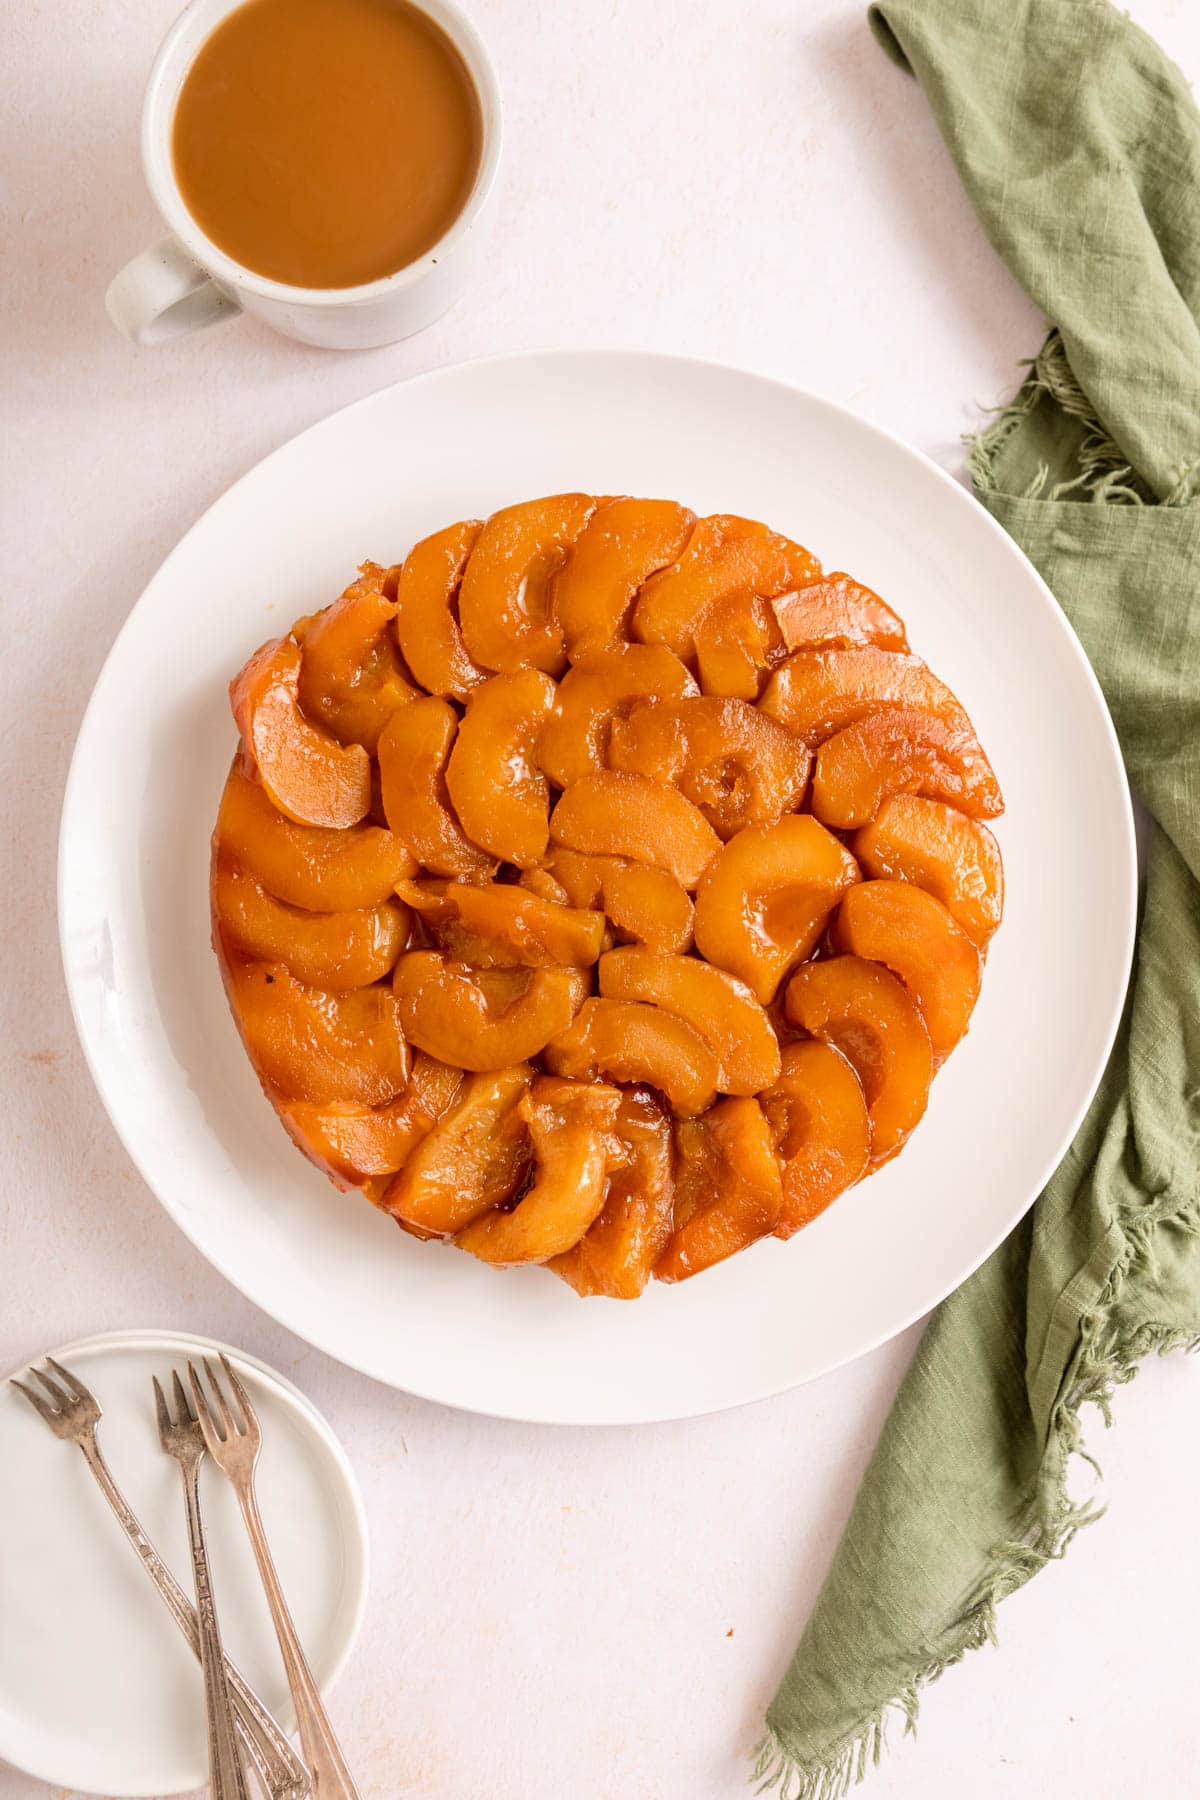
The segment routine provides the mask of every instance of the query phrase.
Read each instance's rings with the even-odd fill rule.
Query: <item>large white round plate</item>
[[[837,407],[768,378],[691,360],[605,352],[522,355],[450,368],[376,394],[308,431],[254,468],[183,538],[132,612],[99,679],[76,746],[61,828],[60,917],[66,972],[80,1033],[99,1091],[133,1159],[174,1218],[221,1271],[292,1330],[375,1377],[437,1400],[500,1415],[560,1422],[633,1422],[702,1413],[778,1392],[856,1356],[904,1327],[964,1279],[1024,1213],[1065,1150],[1096,1084],[1115,1030],[1130,963],[1136,869],[1128,791],[1108,713],[1079,645],[1031,564],[969,495],[925,458]],[[1000,828],[1009,895],[970,1035],[937,1078],[927,1116],[900,1157],[787,1245],[771,1240],[681,1287],[655,1286],[636,1304],[583,1300],[543,1270],[497,1273],[456,1252],[413,1242],[359,1198],[341,1197],[301,1159],[272,1117],[238,1042],[208,945],[208,839],[234,741],[226,684],[256,645],[337,594],[361,559],[398,560],[423,533],[528,496],[568,489],[659,495],[764,519],[882,592],[906,619],[912,643],[966,703],[996,768],[1009,806]]]
[[[154,1797],[199,1788],[207,1778],[206,1738],[201,1671],[73,1444],[57,1439],[7,1379],[0,1387],[0,1757],[62,1790]],[[264,1433],[256,1483],[265,1527],[298,1631],[319,1684],[328,1692],[344,1664],[359,1628],[367,1589],[367,1538],[362,1504],[349,1462],[324,1418],[288,1381],[254,1358],[210,1340],[161,1331],[126,1331],[83,1340],[49,1352],[89,1387],[103,1410],[97,1438],[117,1484],[189,1598],[193,1593],[180,1471],[158,1445],[151,1377],[165,1381],[191,1357],[226,1351],[250,1391]],[[232,1488],[206,1458],[201,1467],[201,1501],[224,1648],[282,1726],[294,1729],[294,1716],[267,1606]]]

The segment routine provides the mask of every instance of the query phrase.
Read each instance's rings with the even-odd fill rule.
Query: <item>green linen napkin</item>
[[[990,239],[1054,327],[1016,397],[970,450],[975,493],[1037,565],[1080,636],[1107,695],[1134,788],[1151,816],[1136,961],[1124,1023],[1098,1095],[1072,1148],[1026,1221],[931,1320],[884,1431],[827,1581],[769,1715],[757,1774],[790,1800],[821,1800],[842,1794],[880,1755],[885,1716],[896,1707],[913,1726],[920,1686],[993,1635],[996,1604],[1062,1551],[1094,1511],[1071,1504],[1065,1465],[1081,1449],[1080,1406],[1092,1401],[1105,1413],[1114,1384],[1130,1379],[1140,1357],[1200,1338],[1200,597],[1200,119],[1181,74],[1134,24],[1102,0],[880,0],[869,17],[882,48],[920,80]]]

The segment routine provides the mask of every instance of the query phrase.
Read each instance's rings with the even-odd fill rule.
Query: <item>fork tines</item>
[[[30,1365],[26,1376],[38,1382],[45,1391],[44,1395],[25,1382],[12,1377],[12,1385],[20,1390],[46,1423],[60,1436],[72,1436],[84,1425],[93,1425],[101,1416],[101,1408],[89,1389],[73,1374],[53,1358],[47,1356],[43,1361],[53,1373],[53,1378],[42,1366]]]
[[[221,1352],[220,1359],[233,1399],[227,1399],[225,1390],[210,1358],[205,1356],[201,1358],[207,1380],[207,1391],[193,1362],[189,1362],[188,1371],[198,1416],[207,1436],[210,1432],[223,1444],[234,1438],[255,1436],[259,1430],[257,1417],[246,1389],[226,1355]]]

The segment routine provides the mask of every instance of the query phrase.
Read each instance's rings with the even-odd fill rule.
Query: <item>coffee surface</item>
[[[438,25],[405,0],[246,0],[204,42],[184,81],[173,118],[174,171],[185,205],[207,237],[241,265],[273,280],[310,288],[345,288],[387,276],[428,253],[464,208],[479,168],[482,130],[478,98],[462,57]]]

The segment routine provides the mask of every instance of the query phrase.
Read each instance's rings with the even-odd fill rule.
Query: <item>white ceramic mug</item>
[[[450,307],[480,260],[491,221],[502,140],[501,98],[494,64],[476,30],[454,0],[419,0],[422,9],[442,28],[461,54],[478,95],[482,122],[481,160],[475,183],[466,204],[442,238],[424,256],[387,277],[349,288],[311,289],[271,280],[236,263],[205,235],[185,207],[175,179],[171,151],[172,118],[180,89],[197,51],[239,0],[192,0],[165,37],[150,74],[143,106],[141,134],[143,165],[150,190],[171,234],[130,261],[111,283],[106,296],[107,311],[116,328],[134,343],[148,347],[250,311],[283,335],[322,347],[352,349],[388,344],[422,330]]]

